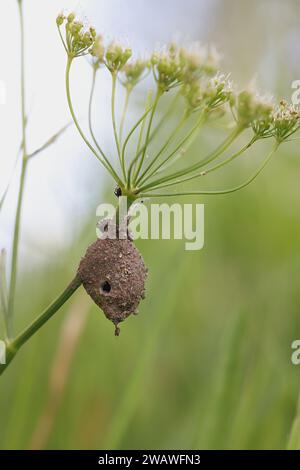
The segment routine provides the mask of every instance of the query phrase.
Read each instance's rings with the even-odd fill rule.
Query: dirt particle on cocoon
[[[103,311],[107,318],[113,322],[115,326],[115,333],[118,337],[120,331],[118,324],[123,321],[131,314],[137,314],[139,303],[145,296],[145,282],[147,275],[147,269],[140,253],[130,239],[113,239],[105,238],[99,239],[89,246],[85,255],[82,259],[78,269],[78,273],[82,281],[84,288],[94,301]]]

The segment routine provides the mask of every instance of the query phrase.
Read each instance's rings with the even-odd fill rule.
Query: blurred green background
[[[224,196],[195,198],[194,202],[205,203],[205,248],[198,252],[186,252],[182,241],[137,241],[149,270],[146,300],[141,304],[139,316],[128,319],[122,326],[120,338],[114,338],[113,327],[80,289],[58,314],[25,347],[0,379],[0,449],[32,448],[71,449],[83,448],[132,449],[197,449],[275,449],[286,448],[295,418],[300,381],[300,368],[291,364],[291,342],[300,338],[300,293],[299,144],[295,141],[284,145],[262,175],[243,192]],[[224,70],[232,70],[235,80],[245,83],[257,74],[260,84],[275,95],[290,98],[292,80],[300,78],[299,52],[299,1],[254,1],[177,2],[174,14],[184,16],[183,25],[175,24],[185,34],[189,21],[200,40],[214,40],[224,53]],[[45,263],[33,264],[27,259],[18,282],[17,311],[17,330],[21,329],[65,287],[89,243],[94,240],[95,208],[113,190],[109,180],[104,192],[94,191],[79,222],[72,213],[67,221],[74,229],[74,236],[67,245],[58,246]],[[213,177],[208,183],[212,187],[225,187],[232,182],[242,182],[256,164],[242,162]],[[200,149],[205,154],[213,142],[222,140],[222,131],[205,129],[191,151],[191,158],[196,159]],[[197,17],[209,3],[209,13],[204,34],[197,25]],[[297,420],[290,446],[300,448]],[[259,144],[252,157],[258,160],[264,155],[264,145]],[[158,15],[160,2],[151,2],[147,9]],[[128,1],[129,16],[137,2]],[[88,190],[88,176],[79,191]],[[191,198],[183,198],[181,202],[191,202]]]

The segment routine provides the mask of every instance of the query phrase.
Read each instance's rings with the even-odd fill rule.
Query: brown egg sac
[[[104,239],[99,239],[89,246],[85,255],[82,259],[79,266],[78,273],[82,281],[84,288],[94,301],[103,311],[107,318],[113,322],[115,326],[115,334],[118,335],[120,330],[118,324],[123,321],[132,313],[136,314],[140,301],[145,297],[145,282],[147,275],[147,269],[139,252],[130,239],[114,239],[106,238]]]

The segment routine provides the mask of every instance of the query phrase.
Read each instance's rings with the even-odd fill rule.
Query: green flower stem
[[[194,174],[178,180],[172,181],[168,183],[160,185],[155,187],[156,189],[160,189],[172,186],[196,179],[196,178],[204,176],[212,172],[217,170],[222,167],[228,164],[235,159],[244,153],[256,140],[257,139],[253,138],[244,146],[238,151],[226,159],[211,167],[204,170],[199,173]],[[141,191],[146,190],[144,189],[149,189],[149,185],[142,188],[141,187]],[[149,190],[154,190],[154,187]]]
[[[152,111],[150,115],[148,126],[145,139],[145,143],[140,161],[139,162],[136,174],[133,183],[135,185],[138,179],[140,171],[141,171],[146,154],[147,149],[150,142],[149,140],[150,138],[151,130],[154,116],[159,100],[162,95],[162,91],[158,88],[157,91],[152,109]]]
[[[167,182],[192,172],[202,167],[208,163],[212,161],[222,154],[229,147],[242,131],[243,129],[237,126],[229,136],[224,140],[222,144],[217,147],[211,154],[204,159],[199,161],[199,162],[192,165],[183,169],[172,174],[167,175],[152,182],[147,185],[148,188],[156,186],[165,182]],[[196,131],[197,127],[196,125],[186,137],[184,141],[188,140],[192,133]],[[168,158],[168,159],[173,156],[173,152]],[[184,145],[184,142],[182,140],[181,145]],[[178,151],[180,147],[174,150]],[[146,188],[144,186],[143,190]]]
[[[183,148],[180,149],[175,157],[170,161],[169,162],[164,160],[149,174],[149,178],[155,174],[159,174],[163,172],[169,167],[173,165],[174,165],[178,158],[182,157],[186,153],[197,137],[197,132],[195,132],[188,140],[185,144]],[[202,124],[201,122],[199,128],[203,123],[204,125],[204,120]]]
[[[180,90],[176,94],[172,100],[167,110],[163,115],[151,133],[148,141],[148,145],[150,144],[156,135],[163,125],[165,121],[174,109],[181,94]],[[143,121],[140,131],[137,146],[136,154],[134,158],[131,162],[128,172],[132,173],[132,171],[134,175],[132,180],[135,180],[137,175],[135,170],[137,169],[137,162],[145,148],[146,145],[142,146],[142,138],[143,138],[146,121]],[[149,93],[146,104],[146,109],[151,106],[149,105],[151,93]]]
[[[173,151],[166,157],[156,169],[156,171],[169,161],[182,147],[191,138],[197,133],[200,127],[203,123],[205,121],[207,114],[207,110],[205,110],[200,116],[196,122],[196,123],[187,134],[177,145]],[[141,178],[137,181],[137,185],[146,182],[150,177],[150,175],[147,176],[142,182]],[[148,185],[147,186],[151,187],[155,182],[155,184],[161,180],[159,179]],[[168,178],[173,175],[169,175],[161,179],[164,180],[166,179],[164,178]],[[151,175],[155,173],[153,172],[152,171]]]
[[[89,99],[88,116],[89,129],[93,140],[96,146],[98,146],[99,145],[96,140],[93,130],[92,121],[92,106],[94,95],[95,90],[96,80],[97,71],[95,67],[93,68],[92,81]]]
[[[150,135],[148,143],[150,143],[157,134],[167,119],[172,113],[181,95],[181,91],[178,91],[175,95],[168,107],[166,111],[162,116],[154,128]],[[143,151],[144,147],[141,147],[141,152]]]
[[[97,158],[120,186],[124,186],[122,181],[114,170],[111,170],[110,166],[102,158],[88,140],[82,130],[79,124],[74,111],[71,98],[70,87],[70,71],[73,60],[73,57],[69,55],[68,57],[66,69],[66,88],[67,100],[71,115],[77,129],[80,135],[88,147]]]
[[[167,110],[163,115],[153,130],[150,134],[148,141],[148,145],[150,144],[158,132],[161,128],[165,121],[172,112],[180,96],[180,90],[175,96],[171,102]],[[143,123],[140,134],[135,157],[131,164],[132,167],[135,167],[138,159],[143,152],[145,148],[145,145],[141,146],[141,143],[143,135],[145,124],[146,123]],[[147,103],[148,103],[150,93],[148,96]],[[136,179],[136,173],[135,171],[134,176]]]
[[[69,54],[69,52],[66,44],[62,35],[61,31],[60,26],[57,25],[58,32],[64,48],[67,55]]]
[[[127,180],[128,187],[132,186],[131,185],[131,177],[132,171],[134,175],[135,174],[136,166],[138,158],[138,156],[136,156],[131,162],[128,169]],[[141,125],[138,139],[137,146],[136,155],[139,155],[139,150],[140,150],[143,137],[145,128],[146,120],[143,120],[142,124]]]
[[[207,195],[219,195],[232,193],[240,190],[244,188],[250,184],[263,170],[270,160],[280,145],[277,141],[276,143],[261,165],[252,176],[243,183],[239,185],[232,188],[223,190],[192,191],[169,193],[139,193],[138,196],[142,198],[164,197],[184,196]]]
[[[111,112],[113,129],[116,146],[119,159],[121,167],[125,181],[126,182],[125,162],[122,162],[120,144],[118,136],[117,129],[115,113],[115,100],[116,90],[117,76],[117,72],[111,72],[112,74],[112,82],[111,103]]]
[[[200,128],[204,123],[206,119],[207,115],[205,110],[204,113],[199,116],[201,117],[197,120],[196,124],[186,136],[181,141],[171,153],[155,168],[151,173],[147,175],[147,177],[143,179],[142,178],[136,183],[142,185],[143,183],[147,181],[155,174],[166,164],[169,162],[174,155],[181,150],[182,150],[182,146],[186,144],[188,141],[192,142],[197,135],[198,132]]]
[[[88,115],[88,120],[90,133],[94,143],[105,161],[111,170],[114,177],[118,177],[114,169],[110,163],[104,152],[100,146],[96,138],[93,130],[92,121],[92,107],[94,95],[96,80],[97,69],[94,67],[93,69],[92,82],[89,100]]]
[[[166,149],[179,132],[186,122],[189,116],[189,112],[186,110],[183,114],[183,115],[179,122],[175,128],[171,133],[165,143],[161,148],[159,151],[151,161],[148,166],[147,166],[137,182],[142,181],[146,175],[150,170],[156,162],[161,155]],[[149,177],[157,171],[155,168],[152,173],[149,176]]]
[[[13,335],[13,330],[14,301],[16,288],[18,265],[18,256],[22,208],[23,204],[23,199],[27,166],[28,161],[27,150],[27,144],[26,127],[27,121],[26,117],[25,86],[25,59],[24,55],[25,51],[24,40],[24,26],[23,5],[21,0],[18,1],[21,36],[21,107],[22,129],[22,164],[20,180],[20,184],[17,205],[14,228],[12,253],[10,274],[10,278],[8,300],[8,331],[7,333],[9,338]]]
[[[249,142],[238,151],[232,154],[231,156],[215,165],[211,167],[204,170],[204,174],[207,174],[211,172],[215,171],[231,162],[241,155],[253,145],[256,141],[256,137],[253,137]]]
[[[26,329],[13,340],[7,341],[6,346],[6,364],[0,365],[0,375],[4,372],[21,347],[37,332],[38,332],[43,325],[59,310],[81,285],[81,279],[77,274],[74,278],[64,291],[41,313],[39,317],[32,322]]]
[[[148,108],[141,117],[132,128],[128,134],[124,142],[124,144],[122,148],[122,161],[125,161],[125,153],[127,145],[131,137],[135,131],[139,126],[142,123],[144,123],[147,116],[151,110],[151,108]],[[128,190],[130,188],[130,184],[131,174],[132,165],[130,165],[127,175],[127,186]]]
[[[129,166],[127,178],[127,183],[130,188],[131,182],[131,175],[133,171],[133,179],[136,177],[137,165],[138,160],[143,151],[142,142],[144,134],[144,132],[146,124],[146,119],[144,119],[141,125],[137,145],[135,157],[132,160]],[[145,107],[145,113],[150,111],[152,107],[151,105],[152,101],[152,91],[150,91],[149,93],[148,91]],[[149,140],[150,141],[152,136],[151,135]]]
[[[239,125],[237,125],[224,141],[212,152],[208,155],[202,160],[198,163],[199,167],[197,168],[202,167],[211,162],[217,158],[229,148],[230,146],[243,131],[245,129]]]
[[[174,96],[171,100],[168,107],[166,111],[162,116],[160,120],[159,120],[152,133],[153,136],[153,134],[155,135],[161,128],[161,127],[165,121],[173,112],[181,95],[181,90],[179,90]]]
[[[142,145],[143,134],[144,132],[146,121],[147,120],[143,120],[138,139],[136,151],[136,156],[138,156]],[[151,109],[149,105],[149,100],[147,100],[145,110],[147,111]]]
[[[123,109],[122,112],[121,121],[120,119],[119,136],[119,140],[121,146],[122,140],[123,130],[125,122],[125,119],[128,107],[130,96],[132,91],[132,87],[131,85],[127,85],[126,87],[126,91]]]

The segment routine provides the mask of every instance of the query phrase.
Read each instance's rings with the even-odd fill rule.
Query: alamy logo
[[[97,208],[96,214],[99,219],[96,230],[98,238],[127,238],[128,231],[132,240],[143,239],[159,240],[158,239],[168,240],[172,239],[185,241],[185,250],[199,250],[203,248],[204,244],[204,204],[183,204],[175,203],[171,205],[166,203],[160,204],[152,204],[147,206],[140,202],[136,202],[128,208],[128,204],[127,197],[121,196],[119,199],[118,212],[117,216],[118,218],[116,225],[116,208],[111,204],[100,204]]]
[[[0,340],[0,364],[6,364],[6,345],[4,341]]]
[[[300,340],[294,340],[291,345],[291,347],[294,351],[291,356],[291,361],[293,365],[299,365],[300,363]]]
[[[296,90],[292,93],[291,100],[294,106],[296,106],[300,104],[300,80],[294,80],[291,85],[292,89]]]

